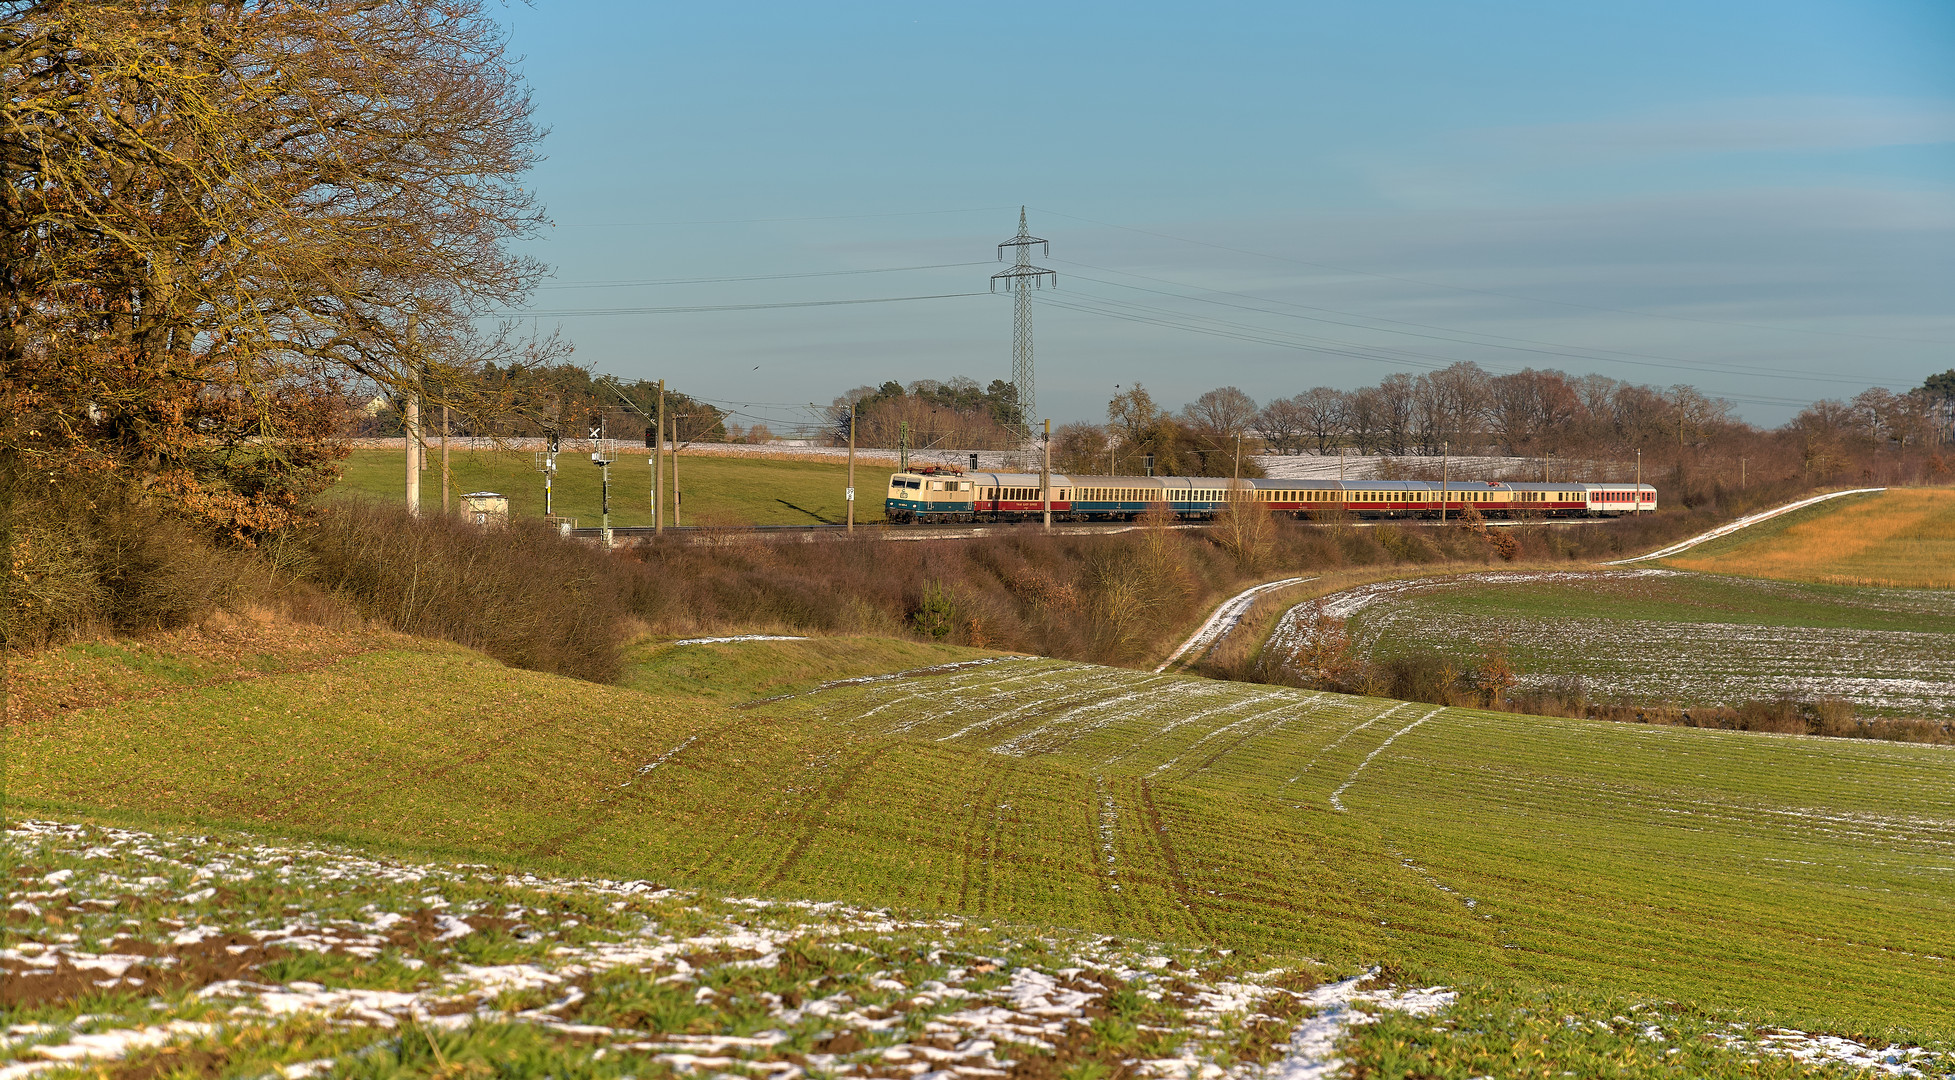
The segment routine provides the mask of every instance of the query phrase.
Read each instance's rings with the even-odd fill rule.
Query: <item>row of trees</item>
[[[833,400],[827,417],[834,442],[848,441],[850,416],[854,417],[856,441],[863,446],[968,449],[1013,449],[1018,445],[1014,430],[1021,416],[1015,385],[995,379],[985,388],[969,377],[959,376],[946,381],[923,379],[904,385],[892,380],[878,387],[860,386]]]
[[[433,388],[432,400],[464,398],[476,405],[468,414],[452,417],[447,432],[454,436],[532,437],[555,433],[571,438],[584,438],[591,426],[601,424],[610,439],[636,439],[659,409],[659,386],[655,381],[641,379],[628,382],[567,363],[540,365],[499,365],[489,362],[476,369],[452,374],[467,384],[459,389]],[[680,441],[739,441],[751,436],[729,420],[732,413],[668,386],[663,391],[668,434],[675,430]],[[366,402],[349,401],[348,433],[370,437],[400,437],[405,433],[401,396],[378,395]],[[429,433],[440,432],[438,416],[427,423]],[[491,401],[502,405],[493,411],[482,407]]]
[[[1823,478],[1856,471],[1871,475],[1881,463],[1909,463],[1937,476],[1947,467],[1939,451],[1955,440],[1955,371],[1929,377],[1922,386],[1902,394],[1874,387],[1847,401],[1820,400],[1778,430],[1766,431],[1736,419],[1732,405],[1686,386],[1649,387],[1604,377],[1533,369],[1498,377],[1467,362],[1415,377],[1396,373],[1373,386],[1348,391],[1322,387],[1260,405],[1235,386],[1208,391],[1174,413],[1162,407],[1142,385],[1124,389],[1108,403],[1106,424],[1068,423],[1054,433],[1054,463],[1069,471],[1135,473],[1151,455],[1157,472],[1225,476],[1246,476],[1261,475],[1250,455],[1353,452],[1363,455],[1487,455],[1598,463],[1642,461],[1652,470],[1724,469],[1738,482],[1756,476]]]
[[[1494,453],[1515,456],[1584,454],[1603,455],[1649,448],[1664,442],[1686,445],[1714,438],[1738,425],[1731,404],[1683,385],[1660,388],[1628,383],[1597,374],[1572,376],[1560,371],[1531,369],[1495,377],[1471,362],[1419,375],[1393,374],[1373,386],[1350,391],[1321,387],[1271,402],[1257,413],[1252,425],[1276,453],[1324,452],[1347,447],[1366,454],[1434,455],[1449,447],[1456,453]]]

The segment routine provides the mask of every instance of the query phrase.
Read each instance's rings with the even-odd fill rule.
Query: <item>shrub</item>
[[[414,518],[402,507],[362,504],[333,510],[306,536],[315,581],[352,601],[364,613],[406,633],[445,639],[486,653],[514,666],[602,682],[613,680],[621,669],[621,645],[633,628],[629,600],[647,587],[643,567],[582,542],[566,539],[540,523],[514,522],[505,528],[484,529],[455,518],[431,514]]]
[[[4,574],[5,602],[0,605],[0,632],[10,648],[35,648],[93,629],[133,632],[171,629],[194,623],[263,591],[270,577],[250,553],[220,545],[133,488],[105,481],[60,487],[11,484],[0,490],[7,560]]]

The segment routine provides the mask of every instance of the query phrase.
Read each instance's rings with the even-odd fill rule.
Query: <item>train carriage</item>
[[[1253,502],[1273,513],[1305,518],[1334,515],[1365,520],[1426,520],[1475,514],[1488,520],[1531,520],[1611,516],[1656,510],[1656,490],[1651,485],[1460,480],[1436,481],[1340,481],[1274,478],[1243,480],[1198,477],[1096,476],[1047,475],[1043,489],[1039,473],[966,473],[954,467],[931,466],[892,475],[886,499],[886,517],[895,523],[1034,520],[1049,512],[1059,521],[1131,521],[1157,509],[1183,520],[1207,520],[1225,512],[1233,501]]]

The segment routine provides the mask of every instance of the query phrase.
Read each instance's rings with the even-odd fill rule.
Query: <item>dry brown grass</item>
[[[1690,553],[1665,561],[1681,569],[1828,584],[1887,587],[1955,588],[1955,488],[1900,488],[1867,498],[1846,499],[1837,509],[1702,554]]]

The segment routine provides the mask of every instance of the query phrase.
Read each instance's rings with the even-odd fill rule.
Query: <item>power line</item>
[[[981,260],[959,263],[865,269],[740,276],[570,282],[538,286],[540,290],[551,290],[628,287],[799,279],[916,271],[984,265]]]
[[[1391,333],[1432,340],[1599,362],[1666,368],[1691,372],[1703,371],[1751,377],[1762,376],[1789,377],[1810,381],[1865,386],[1865,381],[1741,364],[1729,361],[1690,361],[1679,358],[1611,350],[1584,351],[1576,347],[1474,331],[1456,331],[1446,327],[1388,319],[1377,319],[1440,332],[1422,333],[1235,304],[1106,280],[1078,274],[1079,279],[1125,289],[1260,313],[1382,333]],[[1353,314],[1191,285],[1100,267],[1089,267],[1111,273],[1270,304],[1349,315]],[[1375,318],[1370,316],[1351,315],[1355,318]]]
[[[1353,343],[1282,336],[1277,332],[1200,316],[1176,316],[1141,306],[1101,297],[1083,298],[1077,293],[1066,299],[1050,296],[1040,298],[1043,304],[1121,320],[1182,330],[1186,332],[1276,347],[1430,370],[1458,362],[1457,358],[1360,345]],[[1721,394],[1725,399],[1748,404],[1792,406],[1810,404],[1803,400]],[[1133,309],[1132,313],[1095,306],[1094,302]],[[1213,324],[1215,328],[1193,324],[1183,318]]]
[[[561,228],[627,228],[760,223],[784,223],[816,221],[852,220],[995,212],[1009,207],[986,207],[923,211],[788,217],[660,221],[654,222],[579,223],[560,224]]]
[[[592,309],[572,309],[557,311],[531,310],[493,313],[505,317],[561,317],[669,314],[826,307],[919,301],[982,296],[988,294],[972,292],[959,293],[817,301],[784,302],[725,305],[702,305]]]
[[[1587,304],[1435,282],[1389,274],[1384,274],[1176,236],[1152,230],[1112,223],[1051,210],[1041,210],[1074,220],[1193,245],[1348,274],[1428,287],[1549,305],[1638,316],[1646,318],[1827,336],[1946,346],[1949,342],[1781,326],[1687,316]]]

